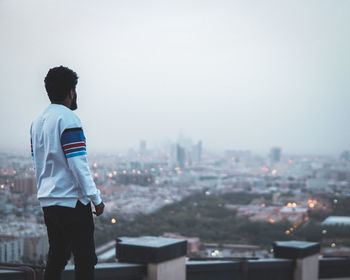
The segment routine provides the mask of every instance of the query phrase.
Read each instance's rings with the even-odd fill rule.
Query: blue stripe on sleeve
[[[84,155],[87,155],[86,151],[82,151],[78,152],[72,153],[66,155],[67,159],[68,158]]]
[[[61,138],[61,144],[64,145],[77,142],[83,142],[85,141],[85,137],[82,129],[80,128],[77,128],[73,129],[68,129],[63,132]]]

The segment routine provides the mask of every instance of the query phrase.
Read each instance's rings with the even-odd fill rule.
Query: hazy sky
[[[43,80],[49,68],[63,64],[76,71],[80,77],[77,89],[79,108],[76,112],[82,120],[89,150],[114,150],[137,147],[140,139],[146,139],[149,147],[167,139],[176,141],[180,132],[196,141],[201,139],[205,148],[216,149],[248,149],[267,152],[271,146],[279,145],[284,152],[297,153],[307,152],[337,153],[350,147],[350,0],[299,0],[293,1],[235,0],[176,0],[172,1],[106,0],[97,1],[73,0],[0,0],[0,75],[1,129],[0,148],[29,148],[29,129],[31,121],[50,103],[45,92]]]

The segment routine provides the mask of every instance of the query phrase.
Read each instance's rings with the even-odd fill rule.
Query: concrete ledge
[[[242,279],[242,274],[240,270],[241,265],[240,261],[190,261],[186,263],[186,280],[213,280],[213,279],[217,280],[238,279]]]
[[[186,258],[187,257],[183,256],[178,258],[169,260],[161,263],[151,263],[147,265],[147,279],[152,280],[186,280]]]
[[[347,278],[322,278],[325,280],[350,280],[350,277],[345,277]]]
[[[313,255],[318,254],[320,251],[320,244],[315,242],[293,241],[278,241],[273,243],[274,255],[277,258],[299,259]]]
[[[219,273],[222,271],[235,271],[235,270],[239,271],[240,267],[240,261],[190,261],[186,263],[187,272],[191,273],[200,272],[212,272]]]
[[[290,279],[290,271],[295,261],[294,260],[272,259],[261,259],[259,260],[237,261],[193,261],[187,262],[186,267],[187,280],[214,280],[241,279],[260,280],[264,279],[271,280],[282,280]],[[104,264],[98,264],[95,271],[96,275],[96,280],[113,280],[117,279],[124,280],[144,280],[147,273],[146,265],[121,263],[108,263]],[[320,268],[320,272],[319,279],[324,280],[350,280],[350,259],[342,258],[319,258]],[[5,280],[25,280],[25,275],[23,271],[18,271],[6,269],[0,270],[0,279]],[[67,266],[62,278],[66,280],[74,280],[74,266]],[[245,277],[242,269],[247,268]]]
[[[193,261],[187,262],[186,267],[187,280],[220,280],[235,279],[240,280],[244,279],[275,280],[293,280],[293,272],[294,264],[293,260],[285,259],[259,259],[261,260],[231,261]]]
[[[261,259],[257,260],[248,260],[247,265],[246,271],[243,275],[246,277],[243,279],[248,279],[271,280],[293,280],[293,276],[294,264],[293,260],[283,259]]]
[[[23,271],[7,270],[0,270],[0,279],[13,280],[25,279],[25,273]]]
[[[146,237],[139,237],[135,238],[123,237],[117,239],[116,250],[116,256],[119,262],[138,263],[146,264],[153,263],[159,263],[173,259],[185,256],[187,251],[187,241],[178,239],[158,237],[144,236]]]
[[[350,279],[350,259],[344,258],[321,258],[319,261],[319,278],[322,279],[333,279],[337,278],[338,279],[342,278],[346,279]]]
[[[95,267],[95,279],[112,280],[118,279],[123,280],[141,280],[145,277],[147,273],[147,269],[145,265],[134,264],[118,263],[107,263],[103,264],[97,264]],[[74,280],[74,265],[67,265],[65,269],[62,274],[62,279],[67,280]]]

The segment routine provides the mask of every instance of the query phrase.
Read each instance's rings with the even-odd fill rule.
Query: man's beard
[[[77,94],[75,94],[74,99],[73,99],[71,104],[70,109],[74,111],[75,110],[77,109]]]

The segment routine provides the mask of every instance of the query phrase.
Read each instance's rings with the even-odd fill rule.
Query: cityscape
[[[187,257],[191,259],[269,258],[273,256],[272,242],[278,240],[298,240],[320,242],[322,255],[327,257],[350,256],[350,150],[334,156],[310,155],[290,155],[280,147],[273,147],[264,154],[256,154],[248,150],[226,150],[221,153],[209,152],[201,140],[194,141],[182,136],[178,141],[170,142],[157,150],[149,148],[146,140],[140,140],[139,147],[115,154],[88,154],[91,173],[106,205],[104,215],[95,218],[95,242],[99,263],[116,262],[115,241],[120,236],[161,236],[188,240]],[[0,263],[21,263],[44,264],[48,250],[48,241],[42,210],[36,197],[37,188],[30,155],[1,152],[0,157],[0,210],[2,214],[0,222]]]
[[[350,1],[203,0],[69,1],[26,1],[0,0],[1,63],[0,72],[1,135],[0,140],[0,279],[34,280],[51,278],[64,267],[61,279],[132,280],[350,280],[350,132],[348,128],[350,96]],[[57,110],[55,132],[35,140],[33,127],[47,131],[48,119],[43,117],[59,103],[75,112]],[[79,194],[90,194],[92,210],[77,202],[76,208],[87,210],[83,214],[72,208]],[[43,195],[41,205],[60,205],[45,209],[45,218],[37,196],[36,174]],[[49,158],[52,150],[61,152],[61,144],[63,148],[59,161],[56,152],[53,161]],[[44,162],[48,171],[40,171],[38,167]],[[57,136],[51,148],[50,136]]]

